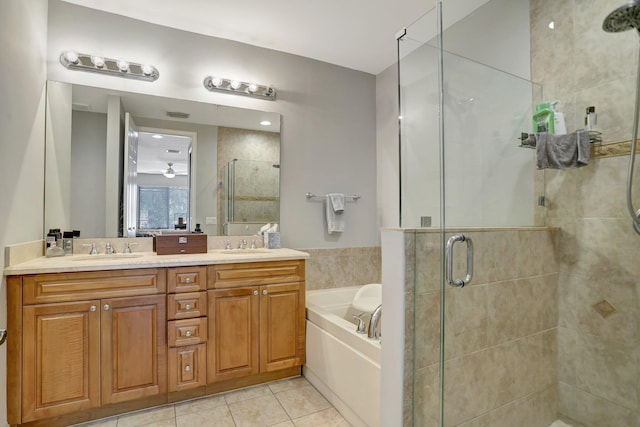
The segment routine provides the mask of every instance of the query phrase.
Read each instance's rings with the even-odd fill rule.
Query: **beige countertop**
[[[154,252],[141,252],[130,254],[104,255],[68,255],[60,257],[40,257],[21,263],[9,266],[3,270],[5,276],[16,275],[107,270],[166,267],[217,264],[307,259],[310,254],[292,249],[265,249],[261,248],[254,250],[250,249],[242,250],[226,250],[216,249],[200,254],[158,255]]]

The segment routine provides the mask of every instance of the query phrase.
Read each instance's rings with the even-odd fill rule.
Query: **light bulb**
[[[258,86],[257,85],[252,83],[248,87],[248,91],[251,93],[253,93],[257,91],[258,90]]]
[[[148,76],[152,74],[154,71],[154,67],[150,65],[146,64],[145,64],[141,66],[142,73]]]
[[[64,56],[67,61],[71,63],[76,64],[79,62],[79,58],[76,52],[72,50],[71,50],[64,52]]]
[[[129,69],[129,63],[126,61],[122,60],[118,60],[117,63],[117,65],[120,71],[123,72],[127,72]]]
[[[104,67],[105,63],[104,58],[103,58],[99,56],[92,56],[91,59],[92,63],[97,67],[100,68]]]
[[[231,82],[230,87],[234,90],[236,90],[240,88],[241,86],[241,82],[236,80],[235,80]]]
[[[271,125],[271,122],[267,120],[264,120],[260,122],[260,125],[264,126],[268,126]]]
[[[218,77],[213,77],[211,80],[211,84],[215,87],[219,87],[222,83],[222,79]]]
[[[554,21],[550,21],[549,25],[548,23],[548,28],[553,30],[554,28],[555,30],[555,23]]]

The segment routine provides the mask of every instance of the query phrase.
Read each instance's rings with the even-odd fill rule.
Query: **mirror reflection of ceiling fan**
[[[175,176],[175,172],[173,168],[172,169],[173,164],[172,162],[168,162],[168,168],[164,171],[163,175],[167,178],[174,178]]]
[[[176,176],[188,176],[188,170],[186,169],[186,165],[180,163],[176,164],[173,162],[167,162],[167,168],[162,169],[155,172],[150,172],[153,173],[161,174],[168,178],[173,178]]]

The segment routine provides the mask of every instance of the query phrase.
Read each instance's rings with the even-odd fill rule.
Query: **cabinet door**
[[[208,291],[209,317],[209,342],[207,358],[207,382],[211,383],[258,373],[259,367],[258,341],[259,337],[259,295],[257,287],[243,287],[233,289]]]
[[[100,404],[100,318],[99,301],[85,301],[79,302],[24,306],[23,311],[23,394],[22,423],[95,407]],[[10,369],[21,369],[18,365]]]
[[[132,297],[101,300],[101,317],[102,339],[101,343],[102,393],[102,404],[115,403],[164,393],[167,389],[167,359],[166,312],[165,295],[154,295],[156,296]]]
[[[260,372],[268,372],[298,366],[304,364],[305,354],[305,316],[304,287],[302,283],[291,283],[278,285],[266,285],[260,287]]]
[[[181,391],[206,385],[206,344],[198,344],[200,345],[178,347],[169,349],[169,392]]]

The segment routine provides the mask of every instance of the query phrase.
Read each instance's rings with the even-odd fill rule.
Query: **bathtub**
[[[351,306],[351,301],[360,286],[306,292],[306,364],[303,368],[304,376],[324,395],[353,427],[380,427],[380,410],[381,346],[380,341],[368,339],[366,334],[357,334],[355,321],[351,321],[352,314],[356,313]]]

